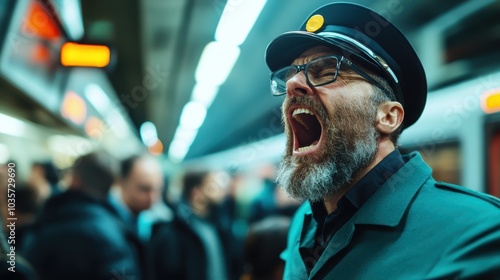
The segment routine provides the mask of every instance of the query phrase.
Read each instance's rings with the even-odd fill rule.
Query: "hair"
[[[82,156],[76,160],[73,166],[73,176],[77,177],[81,183],[80,191],[103,198],[107,195],[117,176],[118,170],[118,162],[110,155],[102,151],[98,152],[95,152]]]
[[[42,168],[43,169],[44,177],[51,185],[55,185],[59,182],[60,174],[60,170],[50,161],[44,161],[42,162],[36,162],[32,165],[34,166],[38,166]]]
[[[134,155],[127,158],[121,162],[120,171],[120,175],[122,179],[125,178],[127,178],[130,174],[136,161],[140,159],[142,157],[139,155]]]
[[[39,206],[39,193],[35,187],[26,182],[21,182],[16,185],[16,209],[18,213],[25,214],[31,214],[36,212]]]
[[[184,176],[182,182],[183,182],[182,197],[183,198],[187,200],[190,200],[191,192],[196,188],[200,187],[203,183],[203,181],[207,176],[210,172],[208,171],[188,171]]]
[[[251,275],[251,280],[260,279],[272,279],[271,275],[278,265],[283,263],[279,256],[282,251],[286,249],[287,239],[287,235],[290,223],[290,218],[282,216],[272,216],[260,221],[252,224],[244,242],[244,254],[245,272]]]

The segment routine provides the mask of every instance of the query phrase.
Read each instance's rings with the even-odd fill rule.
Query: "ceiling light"
[[[0,113],[0,133],[9,134],[7,135],[22,137],[25,135],[26,129],[26,123],[20,120],[10,116]]]
[[[106,115],[107,112],[111,103],[109,98],[102,88],[99,85],[92,83],[85,87],[85,97],[87,98],[94,108],[99,111],[101,115]]]
[[[185,145],[187,144],[180,141],[174,141],[170,144],[169,151],[169,156],[170,160],[177,163],[182,161],[185,157],[189,149],[190,145]]]
[[[129,128],[129,127],[123,116],[116,110],[112,110],[107,116],[106,121],[116,136],[120,139],[125,139],[127,136],[127,132]]]
[[[237,60],[241,50],[236,46],[219,42],[209,42],[203,51],[195,73],[195,78],[198,83],[215,86],[223,84],[231,72],[232,69]]]
[[[193,142],[197,134],[198,130],[188,129],[183,126],[178,126],[174,135],[173,140],[174,141],[179,141],[185,143],[189,143],[189,145]]]
[[[267,0],[241,0],[239,1],[227,1],[216,30],[215,37],[216,41],[228,43],[237,46],[242,44],[245,40],[261,12]]]
[[[150,121],[146,121],[141,125],[140,130],[140,135],[143,142],[147,147],[154,145],[158,140],[157,130],[155,125],[151,122]]]
[[[180,125],[189,129],[198,129],[202,124],[206,116],[206,108],[203,104],[193,101],[189,101],[184,107],[181,114],[180,121]]]
[[[78,40],[82,38],[84,34],[84,30],[80,0],[65,0],[63,1],[52,1],[57,10],[60,10],[59,15],[61,18],[61,24],[67,28],[65,28],[70,38],[74,40]]]
[[[204,84],[196,83],[193,89],[191,100],[194,101],[198,102],[202,104],[207,108],[211,105],[214,99],[218,92],[219,88],[220,87],[208,84]]]

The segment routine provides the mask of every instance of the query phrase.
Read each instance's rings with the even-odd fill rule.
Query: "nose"
[[[308,95],[308,94],[312,95],[313,92],[312,89],[307,82],[307,80],[304,71],[300,71],[287,81],[286,86],[287,84],[287,96],[291,97],[292,96],[297,96]]]

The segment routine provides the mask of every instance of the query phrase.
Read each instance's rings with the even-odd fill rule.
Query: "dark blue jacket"
[[[113,279],[142,279],[142,269],[140,265],[141,248],[136,238],[130,234],[111,207],[106,203],[76,191],[68,191],[51,198],[46,204],[32,231],[27,234],[23,248],[22,253],[33,266],[42,280],[71,279],[75,280],[80,279],[106,280]]]

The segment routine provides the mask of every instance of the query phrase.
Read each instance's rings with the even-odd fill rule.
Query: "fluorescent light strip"
[[[10,116],[0,113],[0,133],[1,133],[13,136],[21,137],[25,136],[26,131],[27,127],[25,122]]]
[[[203,104],[193,101],[189,101],[184,107],[181,114],[180,121],[180,126],[188,128],[186,129],[196,130],[202,125],[206,116],[206,112],[207,112],[206,108]]]
[[[266,0],[247,0],[233,1],[229,0],[224,9],[216,30],[215,37],[216,41],[228,43],[237,46],[242,44],[245,40],[266,3]]]
[[[194,87],[192,92],[191,99],[193,101],[195,101],[202,104],[207,108],[209,108],[218,93],[219,87],[214,85],[197,83]]]
[[[218,86],[224,83],[230,73],[240,54],[240,50],[237,46],[213,41],[213,42],[208,43],[203,52],[195,72],[195,78],[198,83],[202,83],[207,85]]]
[[[111,102],[109,98],[102,88],[99,85],[92,83],[85,87],[85,96],[89,101],[92,105],[92,106],[98,110],[101,115],[105,116],[108,112]]]
[[[155,125],[151,122],[150,121],[146,121],[141,125],[140,130],[140,135],[143,142],[147,147],[154,145],[158,140],[157,130]]]
[[[218,91],[218,87],[226,81],[232,70],[240,54],[240,50],[238,46],[244,42],[249,33],[266,3],[266,0],[247,0],[233,1],[229,0],[226,4],[218,24],[215,35],[215,41],[208,44],[204,49],[195,72],[195,79],[197,83],[193,89],[192,94],[191,101],[185,105],[180,118],[180,122],[170,146],[168,154],[172,161],[179,162],[183,160],[196,136],[198,128],[202,125],[206,115],[206,112],[212,103]],[[181,138],[180,135],[186,135]]]

